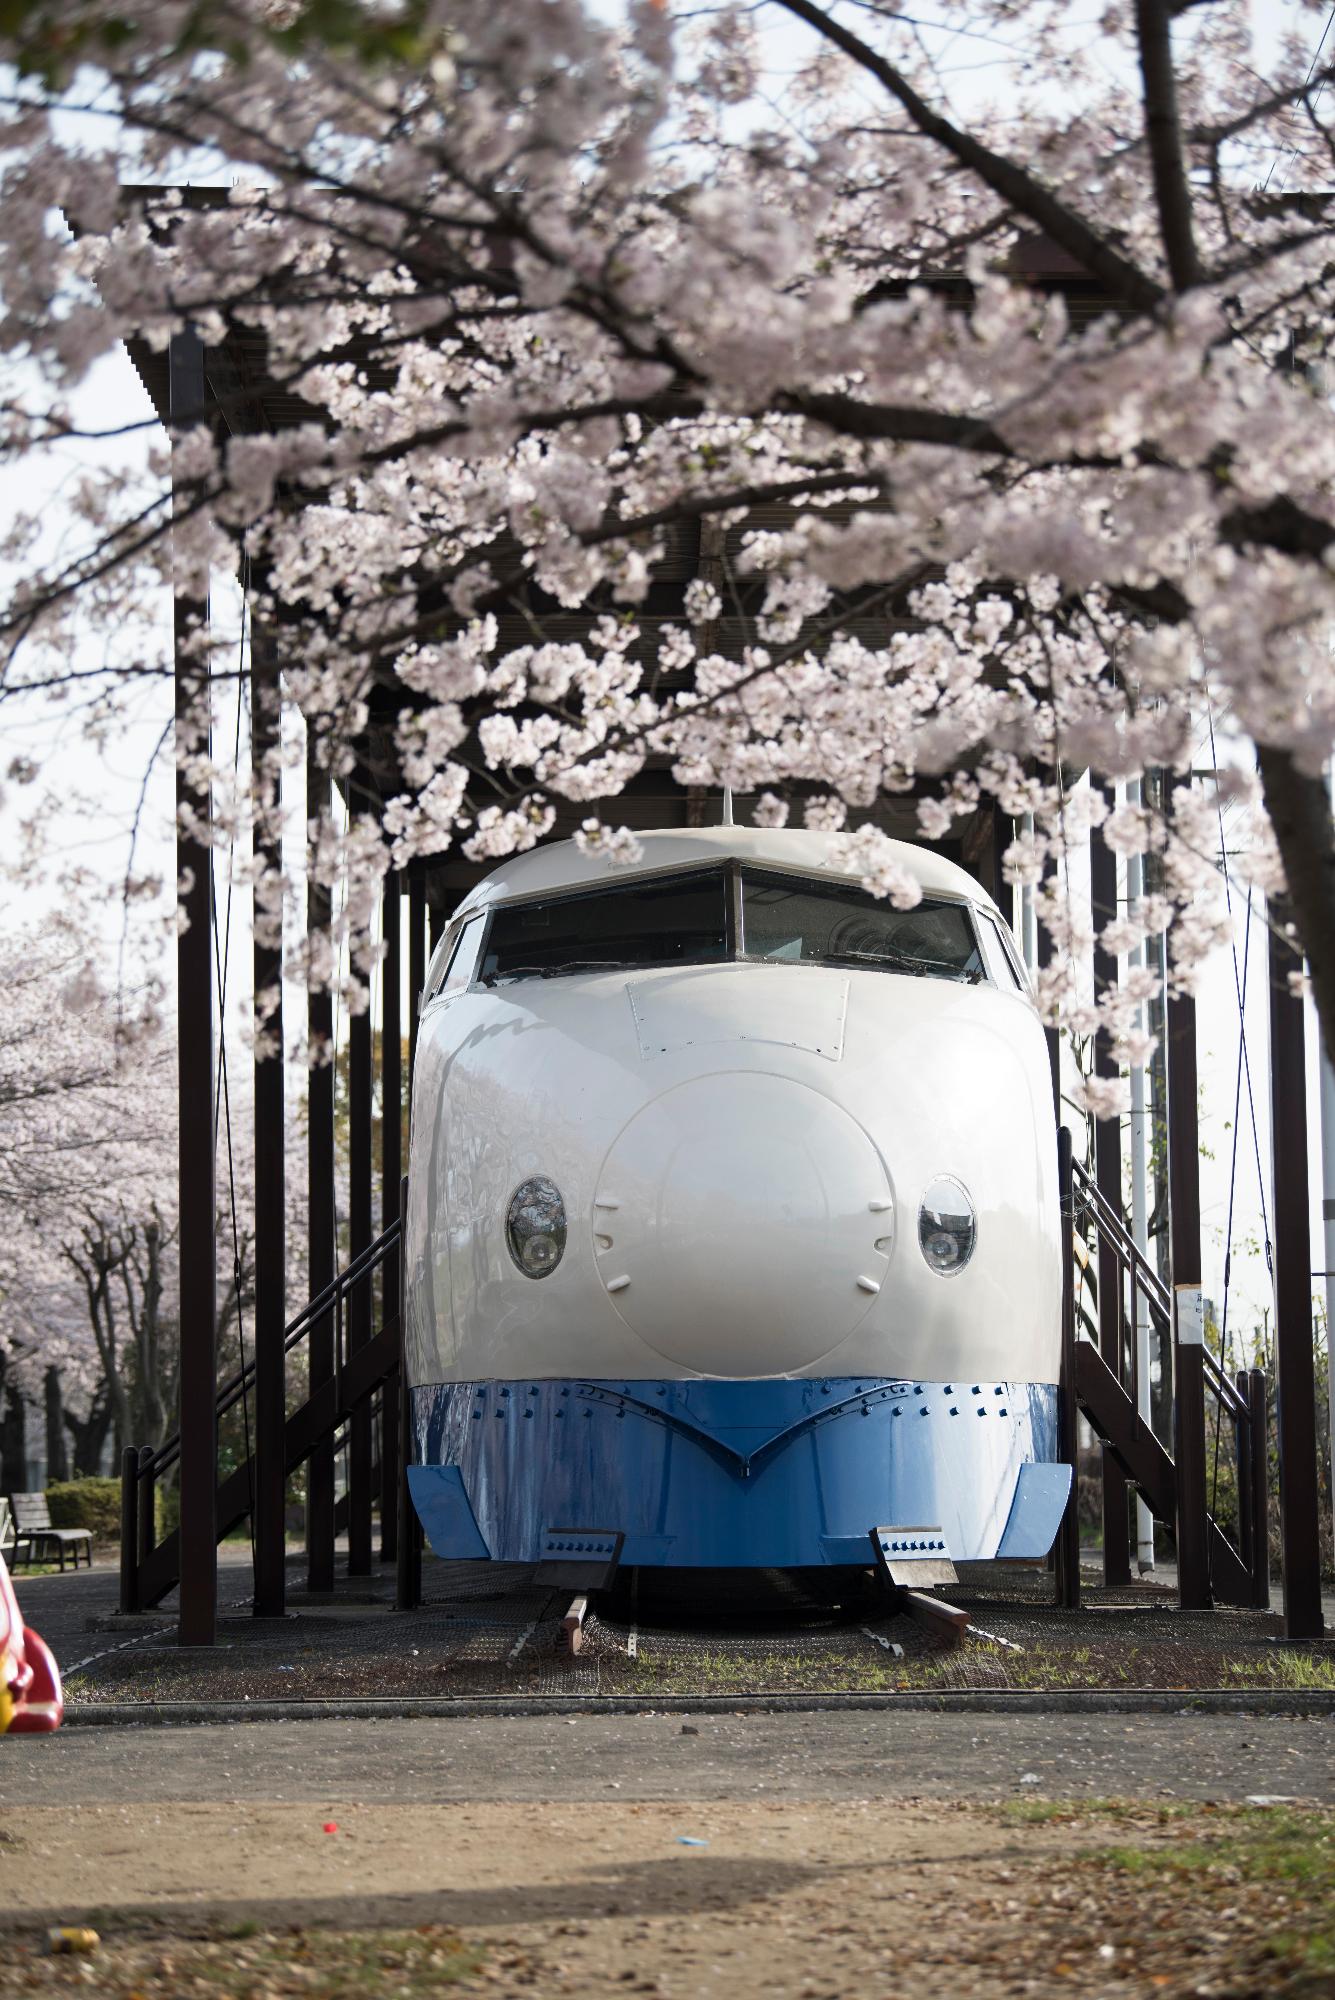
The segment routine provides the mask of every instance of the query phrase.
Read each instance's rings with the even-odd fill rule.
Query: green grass
[[[1093,1798],[1085,1800],[1036,1798],[1007,1800],[992,1808],[1003,1821],[1023,1825],[1046,1824],[1089,1819],[1126,1818],[1134,1814],[1141,1817],[1153,1809],[1136,1802],[1127,1802],[1113,1799]],[[1165,1818],[1171,1815],[1173,1807],[1159,1808],[1161,1816]]]
[[[1211,1809],[1207,1837],[1186,1840],[1172,1847],[1111,1846],[1091,1858],[1133,1872],[1188,1877],[1204,1871],[1234,1870],[1244,1880],[1298,1884],[1328,1904],[1331,1922],[1335,1927],[1335,1825],[1328,1813],[1300,1808],[1240,1806]],[[1160,1815],[1165,1821],[1207,1818],[1201,1806],[1183,1806]]]
[[[1212,1824],[1223,1819],[1234,1825],[1266,1827],[1273,1823],[1276,1808],[1191,1801],[1154,1801],[1097,1796],[1088,1798],[1048,1799],[1044,1798],[1004,1800],[989,1809],[1005,1821],[1020,1824],[1072,1823],[1133,1823],[1139,1827],[1167,1828],[1179,1822],[1190,1821]],[[1323,1827],[1332,1824],[1328,1815],[1318,1812],[1312,1815]]]
[[[971,1639],[963,1651],[939,1650],[896,1659],[883,1652],[773,1650],[745,1654],[727,1649],[659,1653],[642,1633],[637,1660],[602,1659],[605,1691],[617,1687],[633,1692],[726,1694],[740,1689],[892,1692],[987,1684],[1026,1690],[1138,1686],[1153,1680],[1137,1648],[1114,1660],[1087,1647],[1029,1647],[1023,1653],[1001,1648],[979,1638]]]
[[[107,2000],[168,2000],[185,1992],[215,2000],[255,2000],[255,1996],[303,1993],[315,2000],[421,2000],[480,1972],[485,1954],[446,1926],[428,1925],[409,1931],[300,1930],[275,1933],[242,1919],[211,1940],[173,1939],[148,1946],[135,1939],[104,1939],[99,1958],[99,1993]]]
[[[1275,1922],[1263,1940],[1265,1953],[1296,1981],[1296,1991],[1329,1992],[1329,1977],[1335,1970],[1335,1823],[1328,1814],[1293,1808],[1242,1808],[1220,1812],[1205,1838],[1188,1838],[1171,1847],[1112,1846],[1091,1858],[1095,1865],[1141,1877],[1156,1877],[1195,1899],[1212,1892],[1227,1904],[1249,1888],[1263,1892]]]
[[[1335,1655],[1311,1653],[1286,1648],[1277,1650],[1258,1659],[1225,1662],[1225,1672],[1230,1678],[1253,1684],[1259,1683],[1272,1688],[1299,1691],[1335,1691]]]
[[[1079,1829],[1133,1829],[1139,1838],[1075,1850],[1072,1859],[1080,1869],[1137,1878],[1147,1891],[1160,1891],[1168,1909],[1188,1913],[1195,1925],[1226,1933],[1240,1911],[1253,1916],[1252,1942],[1239,1930],[1239,1951],[1256,1950],[1283,1982],[1282,1991],[1295,1997],[1330,1993],[1335,1972],[1335,1814],[1320,1809],[1104,1799],[1056,1800],[1010,1800],[995,1809],[1001,1819],[1015,1825],[1069,1824]]]
[[[743,1687],[795,1691],[852,1687],[857,1689],[890,1690],[909,1685],[905,1663],[891,1658],[850,1661],[818,1652],[779,1651],[746,1655],[730,1650],[656,1654],[642,1639],[637,1659],[602,1663],[609,1685],[625,1686],[631,1691],[671,1693],[727,1694]]]

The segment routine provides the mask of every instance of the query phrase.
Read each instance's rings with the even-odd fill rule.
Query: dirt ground
[[[764,1994],[794,2000],[958,1994],[1218,1995],[1335,1993],[1335,1958],[1328,1955],[1335,1825],[1326,1808],[1207,1804],[1092,1806],[1024,1798],[992,1805],[869,1798],[830,1802],[514,1802],[420,1805],[233,1802],[28,1806],[0,1824],[0,1995],[89,1991],[116,2000],[197,1993],[260,2000],[283,1994],[387,1996],[457,1990],[519,1996],[617,1991],[684,2000]],[[93,1924],[102,1942],[89,1957],[46,1955],[45,1931],[57,1924]]]

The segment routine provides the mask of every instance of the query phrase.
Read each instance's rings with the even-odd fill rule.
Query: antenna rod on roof
[[[732,790],[730,786],[723,786],[721,825],[730,827],[734,825]]]

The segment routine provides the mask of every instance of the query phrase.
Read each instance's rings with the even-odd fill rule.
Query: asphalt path
[[[983,1801],[1016,1796],[1240,1800],[1261,1795],[1335,1803],[1335,1725],[1328,1719],[1183,1715],[946,1714],[904,1711],[682,1717],[665,1715],[265,1721],[69,1729],[48,1738],[7,1738],[0,1746],[0,1807],[114,1805],[170,1801],[320,1801],[332,1798],[378,1804],[484,1801],[860,1800],[874,1798]]]

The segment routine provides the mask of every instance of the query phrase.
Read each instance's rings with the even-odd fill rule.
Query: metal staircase
[[[1227,1604],[1264,1609],[1269,1603],[1266,1402],[1265,1374],[1253,1368],[1230,1379],[1207,1345],[1202,1349],[1204,1394],[1215,1401],[1221,1448],[1226,1433],[1238,1483],[1238,1542],[1234,1543],[1209,1513],[1210,1494],[1184,1490],[1174,1458],[1140,1413],[1137,1324],[1147,1322],[1169,1352],[1173,1333],[1172,1294],[1136,1246],[1121,1215],[1063,1147],[1063,1205],[1071,1227],[1072,1293],[1086,1262],[1096,1262],[1104,1295],[1098,1300],[1100,1341],[1077,1337],[1074,1310],[1067,1308],[1066,1353],[1068,1392],[1103,1445],[1160,1523],[1176,1536],[1184,1507],[1196,1506],[1204,1522],[1212,1598]],[[1179,1382],[1178,1395],[1192,1392]]]
[[[333,1369],[286,1418],[284,1433],[285,1477],[306,1462],[319,1444],[335,1437],[356,1411],[370,1403],[394,1377],[400,1364],[401,1334],[397,1296],[378,1331],[356,1345],[349,1345],[350,1303],[362,1287],[367,1325],[374,1273],[396,1255],[402,1224],[396,1220],[306,1305],[284,1329],[285,1356],[332,1320]],[[179,1431],[156,1450],[127,1448],[122,1458],[120,1610],[130,1612],[152,1608],[179,1582],[181,1565],[179,1530],[157,1542],[155,1496],[159,1482],[180,1461]],[[217,1537],[219,1542],[253,1511],[255,1462],[253,1454],[220,1481],[217,1490]],[[219,1419],[252,1392],[255,1376],[254,1357],[217,1390],[216,1413]]]

